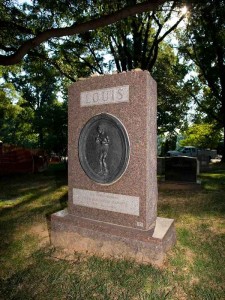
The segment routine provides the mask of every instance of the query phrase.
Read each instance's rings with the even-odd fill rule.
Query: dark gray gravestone
[[[198,157],[199,163],[199,168],[200,170],[198,171],[202,172],[210,170],[209,169],[209,159],[207,155],[207,157],[203,155],[201,155]]]
[[[173,157],[165,158],[165,180],[171,181],[186,182],[197,182],[197,159],[192,157],[186,157],[183,156],[179,157]]]
[[[157,157],[157,175],[164,175],[165,173],[165,157]]]

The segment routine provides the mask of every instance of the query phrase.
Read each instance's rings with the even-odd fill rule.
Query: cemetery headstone
[[[165,157],[157,157],[157,175],[164,175],[165,173]]]
[[[156,84],[147,71],[132,71],[124,73],[94,77],[74,83],[69,90],[69,109],[68,181],[69,189],[68,209],[56,213],[51,216],[51,240],[52,244],[68,250],[100,255],[106,257],[132,258],[139,262],[161,264],[166,252],[174,244],[176,239],[175,235],[174,220],[157,217],[157,204],[158,194],[157,190],[156,127],[156,113],[157,105]]]
[[[166,157],[165,160],[165,180],[171,181],[182,182],[189,182],[196,183],[197,181],[198,166],[198,162],[196,158],[183,156],[178,156],[176,157]]]
[[[198,157],[199,163],[199,172],[201,172],[208,171],[209,169],[209,160],[207,155],[207,157],[203,155],[202,155]]]

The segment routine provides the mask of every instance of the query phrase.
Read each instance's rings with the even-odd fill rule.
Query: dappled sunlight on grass
[[[202,185],[206,190],[221,191],[225,191],[225,170],[211,170],[210,173],[202,173],[201,176]]]
[[[223,283],[225,282],[225,252],[224,254],[225,242],[225,170],[213,170],[209,173],[201,174],[202,188],[197,191],[190,190],[168,191],[159,191],[158,215],[165,217],[174,218],[176,223],[177,243],[173,250],[168,253],[167,266],[172,273],[175,281],[179,282],[179,286],[183,286],[182,290],[184,299],[222,299],[225,292]]]
[[[127,299],[131,300],[194,299],[223,299],[224,292],[225,270],[224,264],[225,258],[225,223],[224,219],[225,209],[224,171],[201,174],[202,188],[196,191],[181,190],[159,191],[158,215],[175,219],[177,238],[177,243],[168,253],[164,265],[160,268],[147,265],[141,265],[131,261],[91,257],[77,253],[68,257],[64,256],[59,256],[57,251],[50,245],[48,228],[49,224],[49,217],[53,212],[63,209],[67,204],[67,172],[57,165],[57,169],[51,169],[45,173],[26,176],[15,176],[11,178],[3,178],[0,183],[0,289],[3,299],[47,299],[62,299],[101,300]]]
[[[42,224],[46,233],[48,232],[47,227],[46,214],[50,214],[65,207],[67,199],[67,183],[66,172],[64,181],[63,177],[60,181],[54,180],[54,176],[49,179],[45,173],[42,174],[24,175],[1,178],[0,187],[0,232],[1,236],[0,251],[0,257],[4,257],[4,261],[1,271],[6,270],[8,271],[6,273],[10,272],[17,267],[22,266],[28,254],[38,247],[39,243],[38,235],[36,238],[33,234],[27,235],[27,232],[32,224],[33,227],[35,223]]]

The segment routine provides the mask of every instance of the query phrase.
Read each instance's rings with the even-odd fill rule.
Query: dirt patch
[[[28,234],[37,236],[39,238],[41,245],[45,245],[50,243],[50,239],[49,234],[47,223],[40,223],[31,226],[28,232]]]

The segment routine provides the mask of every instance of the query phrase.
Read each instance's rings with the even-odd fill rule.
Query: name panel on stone
[[[73,204],[86,207],[115,212],[120,213],[128,214],[130,215],[139,216],[139,197],[117,194],[101,192],[79,189],[73,188]]]
[[[119,86],[111,88],[107,88],[103,89],[81,92],[80,99],[80,105],[81,107],[97,105],[112,104],[124,102],[129,102],[129,85],[122,85],[124,86]]]

